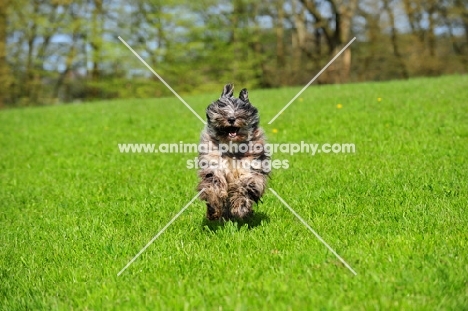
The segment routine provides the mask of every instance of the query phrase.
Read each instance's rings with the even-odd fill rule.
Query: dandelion
[[[376,101],[381,102],[382,99],[380,97],[376,99],[378,100]]]
[[[343,107],[342,104],[338,103],[340,104],[337,104],[337,108],[340,109]]]
[[[302,102],[303,100],[303,98],[299,98],[299,102]]]
[[[278,130],[277,129],[273,129],[272,132],[276,134],[277,132],[278,134]]]

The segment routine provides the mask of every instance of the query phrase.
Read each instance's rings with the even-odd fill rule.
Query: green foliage
[[[321,84],[365,81],[378,81],[420,76],[437,76],[443,74],[466,73],[468,66],[466,36],[468,8],[459,2],[426,3],[422,0],[402,1],[379,0],[374,3],[358,1],[298,1],[208,0],[198,1],[176,0],[140,0],[136,1],[106,0],[69,0],[41,1],[11,0],[0,3],[0,106],[44,105],[59,102],[70,102],[96,99],[145,97],[168,95],[163,87],[150,85],[154,77],[117,37],[122,38],[178,92],[196,94],[210,90],[214,84],[232,82],[242,83],[249,87],[265,88],[306,84],[354,35],[359,39],[316,81]]]
[[[0,310],[46,309],[145,309],[302,310],[306,309],[353,310],[461,310],[467,307],[468,244],[466,203],[468,199],[466,146],[468,142],[467,76],[452,76],[434,79],[414,79],[410,81],[310,87],[271,125],[266,124],[300,89],[250,90],[250,97],[261,113],[263,126],[271,143],[356,143],[356,154],[275,154],[274,159],[289,159],[290,169],[274,171],[270,184],[359,274],[354,276],[306,230],[269,191],[257,209],[257,218],[250,223],[215,225],[204,222],[205,207],[198,200],[118,278],[116,273],[195,195],[196,171],[186,169],[186,162],[197,154],[121,154],[117,143],[196,143],[203,125],[175,98],[120,100],[52,107],[0,110]],[[184,98],[201,116],[208,104],[219,95],[220,83],[212,94]]]

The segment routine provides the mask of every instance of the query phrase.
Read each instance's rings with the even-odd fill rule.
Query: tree
[[[329,55],[333,56],[337,54],[351,38],[351,31],[352,19],[356,11],[357,5],[357,0],[326,0],[322,1],[306,0],[299,0],[301,2],[314,19],[314,27],[321,30],[325,37],[328,47]],[[343,53],[340,58],[335,61],[330,67],[328,72],[329,82],[339,83],[348,81],[350,73],[351,63],[351,49],[347,48]],[[319,6],[326,6],[328,10],[319,9]],[[326,15],[327,10],[331,13]]]
[[[104,16],[103,1],[101,0],[90,0],[91,7],[91,26],[89,40],[89,44],[92,49],[91,57],[92,67],[90,76],[94,82],[99,80],[100,72],[101,52],[102,48]]]
[[[5,105],[6,98],[8,97],[10,87],[9,86],[11,78],[9,77],[10,72],[9,67],[7,61],[7,51],[6,47],[7,41],[7,17],[9,4],[9,0],[5,0],[0,3],[0,108]]]
[[[393,53],[396,58],[398,63],[401,70],[401,74],[404,79],[408,79],[409,77],[406,65],[403,59],[398,42],[397,33],[394,14],[393,9],[393,0],[382,0],[383,6],[383,10],[387,13],[391,29],[391,40],[393,51]]]

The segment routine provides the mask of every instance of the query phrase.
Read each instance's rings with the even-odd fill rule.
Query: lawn
[[[197,172],[186,167],[187,160],[195,158],[196,154],[171,153],[133,154],[119,153],[118,143],[196,143],[203,125],[177,98],[123,100],[0,111],[0,305],[3,310],[75,309],[80,310],[116,309],[183,310],[304,310],[463,310],[468,306],[468,76],[450,76],[380,83],[320,86],[311,86],[271,125],[266,124],[301,89],[250,90],[251,101],[259,108],[263,126],[271,143],[355,143],[356,152],[347,154],[274,154],[273,159],[288,160],[289,168],[274,170],[269,185],[358,272],[355,276],[303,226],[301,222],[269,191],[256,209],[256,217],[246,223],[206,223],[204,204],[197,199],[121,276],[116,275],[196,194]],[[209,94],[184,98],[203,118],[205,107],[218,96],[223,86]]]

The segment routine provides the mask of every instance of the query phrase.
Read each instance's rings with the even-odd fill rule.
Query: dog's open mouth
[[[226,126],[225,131],[227,134],[229,138],[233,138],[237,137],[239,129],[238,127],[227,127]]]

